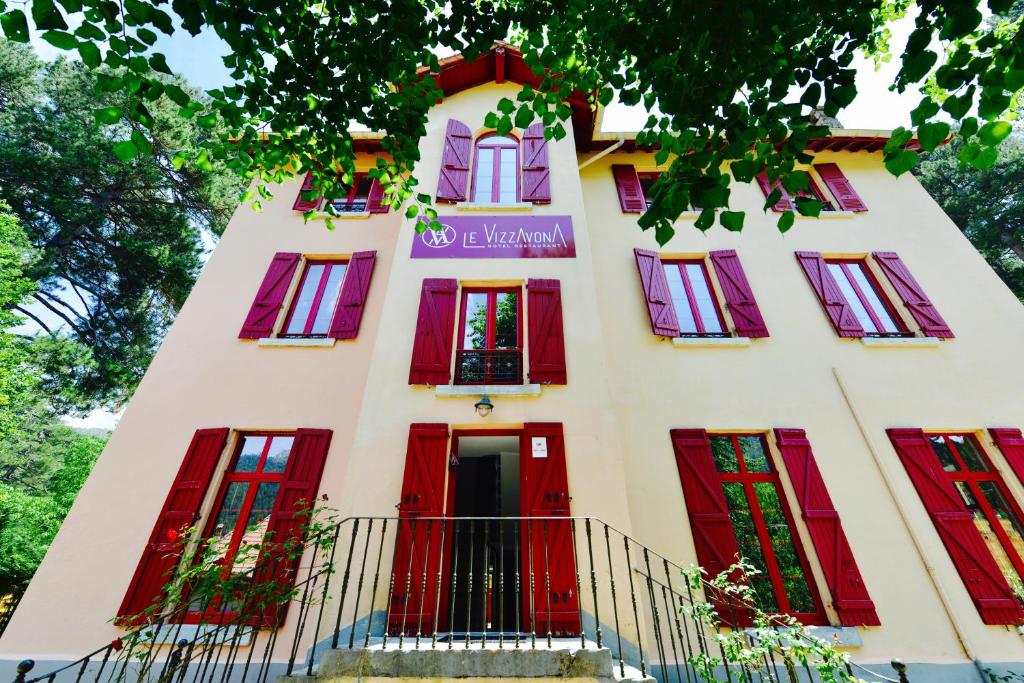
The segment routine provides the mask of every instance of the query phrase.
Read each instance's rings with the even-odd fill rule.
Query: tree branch
[[[50,335],[55,336],[53,331],[38,317],[28,310],[20,306],[14,306],[13,310],[20,312],[34,321]]]

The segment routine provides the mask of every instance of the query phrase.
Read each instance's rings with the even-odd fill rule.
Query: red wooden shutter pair
[[[449,434],[447,425],[435,423],[415,423],[410,426],[401,497],[397,507],[399,516],[391,579],[394,589],[389,607],[388,629],[389,635],[398,635],[404,629],[407,635],[413,635],[421,626],[425,630],[434,631],[437,583],[432,580],[423,584],[418,578],[424,566],[429,574],[439,572],[448,576],[448,568],[441,565],[441,522],[419,521],[419,517],[442,517],[445,512],[445,471],[448,463],[447,448]],[[441,590],[447,590],[448,582],[444,581]]]
[[[612,171],[623,213],[643,213],[647,207],[646,202],[635,167],[631,165],[612,165]]]
[[[1020,481],[1024,484],[1024,436],[1019,428],[991,428],[989,432],[995,444],[1000,450],[1008,464]]]
[[[300,260],[302,254],[281,252],[275,255],[267,272],[240,332],[239,338],[265,338],[271,335]],[[352,339],[357,335],[376,258],[376,251],[355,252],[350,258],[336,308],[329,331],[328,336],[339,339]]]
[[[469,176],[470,158],[472,143],[472,133],[467,125],[455,119],[449,119],[444,142],[436,197],[437,201],[452,202],[459,202],[466,201],[466,193]]]
[[[560,636],[579,635],[580,627],[572,523],[569,519],[530,520],[523,526],[524,540],[521,561],[523,576],[544,577],[534,584],[532,599],[536,621],[532,630],[538,633],[550,632]],[[520,441],[520,514],[526,517],[567,518],[571,515],[562,423],[525,423]],[[547,457],[533,457],[532,443],[535,438],[546,439]],[[531,596],[529,586],[522,594],[524,619],[529,627]],[[533,565],[531,569],[529,555],[531,546],[533,550]]]
[[[524,131],[523,148],[523,164],[522,168],[523,182],[522,201],[538,204],[546,204],[551,202],[550,166],[548,155],[548,143],[545,137],[545,128],[543,123],[534,123]]]
[[[815,164],[813,168],[829,190],[838,205],[839,210],[855,212],[867,211],[867,207],[859,197],[848,180],[836,164],[832,163]],[[781,212],[794,209],[793,198],[779,182],[770,183],[766,173],[762,172],[757,175],[757,181],[765,197],[769,196],[774,188],[778,187],[781,192],[781,198],[773,206],[774,211]],[[813,178],[809,178],[810,187],[816,196],[821,196],[817,189]]]
[[[949,339],[954,336],[948,326],[899,257],[893,252],[874,252],[873,256],[916,321],[925,335]],[[826,263],[820,252],[795,252],[796,257],[838,335],[842,337],[863,337],[865,333],[841,290],[829,271]]]
[[[931,519],[984,623],[989,624],[1019,624],[1024,617],[1024,611],[998,567],[963,501],[944,471],[928,439],[920,429],[888,429],[887,433],[906,471]]]
[[[164,587],[171,578],[177,566],[183,531],[195,523],[227,439],[228,428],[197,430],[183,460],[118,612],[118,616],[127,617],[138,615],[162,599]],[[311,504],[316,495],[331,438],[331,430],[301,429],[296,431],[295,440],[282,483],[268,523],[268,544],[256,566],[264,566],[256,581],[277,580],[280,586],[291,586],[298,558],[275,561],[274,554],[298,542],[304,516],[297,511],[296,503],[301,499]],[[283,608],[274,613],[262,615],[270,623],[278,622],[283,616]]]
[[[736,334],[741,337],[759,338],[768,337],[769,334],[735,250],[721,250],[708,253],[713,265],[731,314]],[[653,251],[634,248],[635,257],[653,333],[661,336],[680,337],[680,327],[672,301],[668,283],[659,255]]]
[[[303,195],[311,193],[315,190],[312,173],[307,173],[300,191],[293,205],[293,210],[303,212],[317,209],[321,204],[322,196],[318,194],[306,200]],[[390,206],[384,202],[384,189],[382,184],[374,177],[368,194],[366,210],[371,213],[387,213]]]
[[[802,510],[802,515],[815,548],[828,586],[842,625],[878,626],[880,622],[854,558],[837,512],[832,502],[804,431],[800,429],[775,429],[775,438]]]
[[[449,383],[451,378],[450,370],[453,347],[456,310],[457,281],[453,279],[424,279],[422,288],[411,362],[409,384],[443,385]],[[529,377],[531,382],[550,384],[567,384],[560,285],[558,280],[530,280],[527,284],[527,314],[529,321]]]

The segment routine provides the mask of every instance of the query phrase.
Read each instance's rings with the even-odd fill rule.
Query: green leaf
[[[488,112],[485,116],[484,123],[484,127],[494,129],[498,127],[498,115],[494,112]]]
[[[407,219],[415,219],[419,212],[419,206],[416,204],[411,204],[407,209],[405,215]]]
[[[795,221],[795,213],[791,210],[787,210],[781,214],[776,225],[781,233],[785,233],[790,229],[791,229]]]
[[[950,125],[944,122],[922,123],[917,130],[918,141],[922,149],[927,152],[931,152],[946,139],[950,131]]]
[[[78,44],[77,48],[83,63],[90,68],[95,68],[99,66],[101,62],[101,56],[99,48],[93,42],[83,42]]]
[[[41,37],[49,43],[60,49],[65,50],[75,49],[78,45],[78,41],[72,34],[62,31],[50,30],[43,33]]]
[[[532,109],[528,106],[522,106],[516,111],[515,120],[515,125],[517,128],[524,129],[532,123],[534,116]]]
[[[151,155],[153,150],[152,143],[138,130],[134,130],[131,135],[131,141],[142,154],[147,155]]]
[[[795,207],[798,213],[803,216],[815,217],[819,217],[822,207],[822,202],[817,199],[801,195],[794,198]]]
[[[149,4],[140,0],[123,0],[125,11],[140,24],[148,23],[151,17],[152,8]]]
[[[701,212],[695,222],[695,227],[703,232],[705,232],[712,227],[714,223],[715,213],[714,209],[710,208],[704,208]]]
[[[886,169],[895,176],[899,176],[913,168],[917,163],[919,156],[916,152],[909,150],[904,150],[893,158],[885,161]]]
[[[217,118],[216,113],[210,112],[197,118],[198,125],[204,128],[211,129],[217,126]]]
[[[61,13],[52,0],[32,0],[31,7],[33,21],[37,29],[42,30],[66,30],[68,26]]]
[[[951,96],[947,98],[943,104],[942,109],[948,113],[953,118],[957,120],[961,119],[966,115],[973,103],[973,85],[967,92],[960,96]]]
[[[996,146],[1012,133],[1012,126],[1009,122],[1003,121],[991,121],[982,126],[978,132],[978,136],[982,143],[989,146]]]
[[[742,231],[744,223],[745,213],[741,211],[722,211],[719,215],[719,221],[724,228],[730,231],[737,232]]]
[[[986,170],[992,167],[998,159],[998,151],[996,147],[984,147],[971,162],[972,166],[980,170]]]
[[[24,13],[20,10],[15,9],[0,15],[0,24],[7,39],[16,42],[25,43],[29,41],[29,32],[27,20]]]
[[[181,170],[187,161],[187,155],[183,152],[177,152],[172,156],[171,160],[173,167],[177,170]],[[251,189],[243,193],[240,199],[240,203],[246,203],[252,196],[252,190]]]
[[[655,238],[659,245],[660,246],[665,246],[675,234],[675,230],[672,225],[664,222],[659,222],[655,228]]]
[[[121,141],[114,146],[114,152],[119,161],[126,162],[130,161],[139,155],[139,149],[132,141]]]
[[[150,46],[154,45],[158,38],[155,32],[149,29],[141,27],[136,30],[136,34],[139,38],[141,40]]]
[[[106,108],[98,109],[93,112],[96,123],[100,125],[107,125],[116,123],[122,119],[123,112],[120,108],[111,106]]]
[[[507,116],[512,114],[516,107],[514,103],[511,99],[507,98],[503,98],[498,102],[497,107],[498,111],[499,111]]]
[[[509,116],[505,115],[499,119],[496,129],[498,135],[504,136],[509,134],[514,126]]]
[[[167,83],[164,89],[165,93],[171,101],[178,105],[183,107],[188,105],[190,101],[189,95],[181,88],[175,84]]]
[[[751,160],[742,159],[732,162],[730,169],[735,179],[740,182],[750,182],[756,174],[757,168],[757,164]]]

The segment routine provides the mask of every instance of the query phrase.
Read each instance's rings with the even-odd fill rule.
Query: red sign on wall
[[[571,216],[524,216],[438,216],[442,229],[437,231],[428,229],[414,237],[411,258],[574,258],[576,254]]]

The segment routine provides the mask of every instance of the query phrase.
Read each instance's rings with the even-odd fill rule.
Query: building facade
[[[296,180],[282,185],[262,215],[239,208],[192,291],[24,597],[0,645],[6,665],[31,656],[39,668],[72,660],[122,633],[110,619],[148,604],[166,569],[163,536],[189,522],[228,547],[268,528],[288,529],[287,502],[325,495],[342,517],[544,517],[551,523],[514,534],[522,552],[544,547],[545,586],[525,587],[504,605],[498,558],[481,571],[459,569],[455,539],[383,552],[385,583],[406,583],[404,604],[380,591],[355,606],[373,630],[401,632],[406,620],[451,632],[497,631],[499,619],[566,636],[611,620],[607,611],[596,618],[587,602],[581,526],[563,524],[558,517],[592,517],[675,563],[721,571],[740,553],[761,571],[754,580],[759,606],[820,626],[866,667],[902,657],[913,681],[981,680],[983,670],[1024,672],[1020,576],[1024,576],[1024,368],[1024,309],[913,177],[888,175],[880,159],[885,132],[841,130],[812,144],[811,189],[827,206],[820,219],[802,219],[782,235],[774,211],[762,212],[768,181],[732,187],[732,206],[748,213],[742,233],[692,228],[696,215],[680,217],[674,238],[663,248],[636,226],[659,168],[652,153],[600,128],[600,117],[576,102],[567,138],[545,142],[541,126],[501,136],[483,127],[483,116],[530,78],[516,52],[497,50],[474,62],[449,59],[440,78],[449,95],[430,112],[416,172],[424,190],[434,193],[444,231],[417,233],[415,220],[381,206],[379,184],[358,175],[332,232],[302,211],[323,208]],[[460,577],[485,581],[484,615],[459,627],[442,613],[463,608],[449,582]],[[440,568],[418,588],[409,563]],[[359,168],[372,167],[375,141],[367,134]],[[530,559],[504,564],[527,575]],[[286,633],[300,617],[295,609],[283,618]]]

